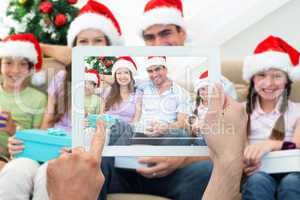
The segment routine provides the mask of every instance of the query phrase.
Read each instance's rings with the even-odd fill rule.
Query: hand
[[[222,86],[217,85],[213,88],[213,92],[210,98],[209,103],[208,111],[205,116],[204,121],[204,125],[201,130],[209,149],[210,156],[212,160],[226,160],[230,162],[229,158],[232,159],[238,159],[242,161],[243,156],[243,152],[246,140],[247,115],[244,108],[242,104],[235,101],[230,97],[225,96]]]
[[[14,120],[12,119],[11,114],[9,111],[3,110],[0,109],[0,117],[1,121],[0,125],[1,123],[0,131],[6,132],[9,136],[13,136],[15,134],[16,130],[16,125]]]
[[[50,200],[62,200],[66,199],[81,200],[83,199],[88,200],[93,200],[97,199],[99,194],[101,190],[105,179],[102,173],[100,168],[101,162],[101,156],[104,144],[105,138],[105,134],[104,123],[101,121],[97,121],[97,127],[96,132],[93,138],[91,146],[90,151],[86,151],[80,147],[74,148],[71,153],[63,152],[59,158],[55,160],[49,161],[47,171],[47,188]]]
[[[259,161],[258,163],[254,163],[249,165],[246,165],[244,168],[244,173],[248,176],[252,175],[254,173],[259,170],[259,169],[261,166],[261,162]]]
[[[208,112],[206,114],[204,119],[205,125],[201,130],[202,133],[209,148],[209,154],[214,164],[213,171],[208,185],[202,198],[203,200],[218,199],[241,199],[240,194],[240,182],[243,170],[243,152],[246,141],[247,119],[247,115],[242,104],[238,103],[231,98],[225,96],[222,86],[217,85],[213,87],[212,93],[209,98]]]
[[[275,148],[276,150],[278,146],[281,147],[282,143],[282,141],[271,140],[267,140],[259,143],[249,145],[245,148],[244,155],[244,161],[247,165],[251,165],[259,163],[264,155],[274,150]]]
[[[169,127],[168,124],[156,122],[153,122],[150,124],[150,128],[147,129],[149,135],[150,134],[152,136],[159,136],[167,132]]]
[[[14,158],[16,154],[21,153],[24,149],[25,148],[23,144],[23,141],[15,139],[14,135],[13,137],[12,135],[10,138],[9,136],[8,143],[8,148],[9,154],[10,154],[12,159]]]
[[[197,119],[192,125],[192,135],[195,136],[199,136],[200,133],[201,135],[201,130],[204,126],[205,125],[203,120],[199,119]]]
[[[147,178],[157,178],[164,177],[170,174],[174,171],[183,166],[185,159],[185,157],[143,157],[139,159],[140,164],[141,163],[148,164],[151,166],[137,169],[137,172],[141,174],[143,176]]]

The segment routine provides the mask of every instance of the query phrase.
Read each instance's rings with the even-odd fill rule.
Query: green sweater
[[[2,86],[0,86],[0,108],[4,110],[11,111],[12,119],[16,121],[17,130],[34,128],[38,128],[41,124],[43,117],[44,111],[47,103],[47,99],[46,95],[39,91],[31,87],[27,87],[18,94],[13,93],[9,93],[3,90]],[[7,141],[8,137],[7,133],[2,131],[0,134],[0,145],[6,149],[7,149]]]

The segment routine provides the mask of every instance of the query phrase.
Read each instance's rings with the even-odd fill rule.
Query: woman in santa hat
[[[141,93],[136,91],[134,77],[137,73],[137,65],[131,57],[125,56],[127,57],[119,57],[117,61],[113,64],[112,73],[114,77],[114,82],[111,86],[109,92],[105,95],[103,103],[101,106],[101,113],[105,113],[116,117],[127,123],[134,123],[138,121],[140,116],[141,108]]]
[[[93,0],[89,0],[80,10],[79,14],[70,25],[67,37],[68,45],[69,47],[90,45],[97,46],[122,45],[121,31],[120,26],[111,11],[104,5]],[[71,81],[71,67],[67,66],[65,71],[59,71],[49,85],[48,92],[48,108],[43,121],[42,128],[47,128],[51,127],[62,128],[70,132],[71,130],[71,114],[70,109],[71,94],[69,85]],[[100,76],[101,80],[111,83],[113,82],[112,76]]]
[[[244,152],[244,158],[245,166],[244,171],[247,176],[242,189],[243,199],[247,200],[264,199],[300,199],[300,172],[295,172],[276,174],[268,174],[259,170],[261,165],[261,160],[263,156],[272,151],[300,148],[300,104],[289,101],[292,81],[300,79],[299,66],[299,60],[300,54],[292,47],[280,38],[272,36],[270,36],[256,46],[254,55],[249,56],[244,60],[243,77],[246,81],[250,82],[248,92],[246,106],[246,110],[249,116],[248,125],[248,144]]]

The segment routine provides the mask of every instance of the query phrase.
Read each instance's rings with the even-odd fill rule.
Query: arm
[[[142,99],[140,96],[137,100],[135,107],[135,113],[133,118],[132,123],[136,123],[140,120],[142,109]]]
[[[294,134],[293,138],[293,142],[296,144],[297,149],[300,149],[300,119],[298,119],[296,123]]]
[[[44,55],[54,58],[60,62],[66,65],[68,65],[71,63],[72,55],[72,49],[69,47],[60,45],[56,45],[46,44],[40,43],[41,48]]]
[[[108,75],[100,74],[100,79],[104,81],[110,85],[112,85],[114,82],[114,77],[112,75]]]
[[[44,95],[40,98],[40,102],[39,103],[37,102],[39,104],[35,110],[36,110],[36,113],[34,113],[33,118],[33,122],[32,126],[34,126],[31,128],[40,128],[42,124],[44,114],[47,107],[47,99],[46,95]]]
[[[103,98],[102,97],[101,102],[100,110],[99,114],[104,114],[105,112],[105,102]]]
[[[40,128],[42,129],[46,129],[54,126],[55,110],[56,99],[55,96],[49,95],[48,97],[48,101],[46,110],[45,110],[42,123]]]
[[[247,115],[242,104],[235,102],[231,97],[225,97],[224,92],[221,86],[218,85],[213,88],[213,92],[209,100],[210,102],[208,110],[204,120],[207,125],[206,128],[202,129],[203,135],[209,148],[209,153],[214,165],[212,175],[203,197],[204,200],[211,200],[226,199],[224,200],[240,199],[240,185],[243,169],[243,152],[246,140]]]

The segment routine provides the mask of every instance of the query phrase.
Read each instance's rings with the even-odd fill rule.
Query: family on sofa
[[[130,130],[129,123],[147,122],[147,131],[140,134],[144,137],[167,135],[174,137],[189,136],[194,137],[202,134],[205,141],[197,141],[202,144],[206,143],[210,149],[210,157],[141,157],[138,161],[149,166],[133,170],[121,169],[114,166],[114,158],[102,158],[101,162],[97,159],[99,169],[105,178],[90,195],[95,194],[101,190],[98,199],[105,199],[108,193],[145,193],[173,199],[209,199],[221,191],[215,192],[211,182],[220,183],[220,174],[216,173],[219,156],[215,157],[220,150],[216,146],[221,141],[214,141],[206,128],[206,124],[213,123],[209,116],[233,119],[238,116],[229,115],[231,106],[237,104],[230,96],[236,97],[234,86],[228,79],[222,76],[223,86],[213,86],[215,94],[223,94],[217,98],[226,108],[222,116],[215,116],[211,110],[216,104],[208,105],[208,72],[201,73],[196,70],[191,76],[196,95],[194,104],[189,94],[176,82],[178,77],[171,79],[175,70],[167,65],[167,57],[149,57],[146,68],[148,79],[138,86],[133,80],[138,71],[136,63],[129,57],[120,57],[114,65],[111,76],[106,76],[92,72],[87,72],[86,79],[93,91],[101,79],[111,85],[111,89],[88,106],[100,114],[111,114],[119,117],[123,121],[117,125],[110,141],[115,144],[129,144],[128,135],[132,136],[138,133],[131,131],[125,135],[121,130]],[[71,134],[72,130],[70,117],[72,109],[70,101],[71,62],[65,60],[71,52],[70,47],[86,45],[97,45],[101,46],[122,45],[122,33],[118,22],[111,11],[104,4],[91,0],[81,9],[77,18],[71,23],[68,34],[68,47],[63,47],[63,55],[46,50],[54,46],[40,44],[32,34],[17,34],[8,36],[0,44],[1,75],[2,81],[0,91],[0,152],[0,199],[52,199],[59,187],[51,187],[47,178],[48,163],[41,163],[25,158],[15,158],[13,156],[27,148],[13,136],[17,129],[39,128],[44,129],[55,127],[63,128]],[[289,100],[291,85],[295,80],[300,80],[299,58],[300,53],[279,37],[270,36],[257,45],[253,55],[248,56],[244,61],[243,77],[249,84],[247,100],[242,106],[245,111],[244,116],[232,123],[241,128],[235,131],[243,134],[247,141],[244,149],[242,144],[236,146],[237,168],[233,180],[232,194],[224,193],[224,198],[233,199],[239,191],[240,182],[234,179],[241,180],[242,170],[245,176],[241,189],[242,199],[298,199],[300,195],[300,172],[295,172],[284,174],[268,174],[259,171],[262,157],[272,151],[300,148],[300,104]],[[181,1],[151,0],[146,4],[140,27],[140,35],[147,46],[184,46],[187,38]],[[49,85],[47,96],[29,85],[30,76],[39,71],[42,65],[42,50],[60,61],[63,57],[67,65],[66,69],[57,73]],[[63,150],[62,157],[71,154],[86,155],[83,149],[73,151]],[[158,105],[164,99],[168,99],[168,113]],[[174,140],[170,143],[162,140],[167,145],[181,145],[182,140]],[[59,157],[56,166],[64,166]],[[194,123],[186,124],[190,116]],[[97,132],[102,127],[99,121]],[[234,147],[219,145],[229,149]],[[219,133],[223,130],[213,130]],[[54,171],[52,162],[50,168]]]

